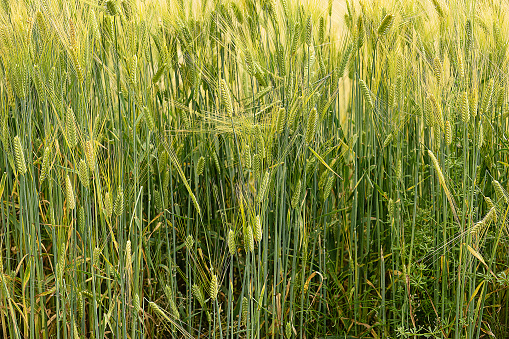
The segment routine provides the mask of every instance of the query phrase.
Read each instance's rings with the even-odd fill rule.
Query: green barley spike
[[[439,0],[432,0],[434,6],[440,18],[442,18],[444,17],[444,13],[443,6],[440,2]]]
[[[158,190],[155,190],[153,194],[154,195],[154,199],[155,205],[157,212],[159,212],[163,210],[163,206],[161,194]]]
[[[364,100],[370,109],[374,107],[373,99],[371,93],[366,84],[362,79],[359,79],[359,84],[361,91],[362,94],[364,98]]]
[[[205,299],[201,289],[197,284],[193,284],[192,287],[192,293],[195,299],[198,300],[198,301],[203,308],[205,304]]]
[[[468,95],[466,91],[464,91],[461,96],[461,115],[462,121],[467,124],[470,118],[470,110],[468,98]]]
[[[327,169],[323,171],[319,178],[318,185],[319,190],[322,190],[324,188],[326,181],[328,178],[328,171]]]
[[[104,199],[104,212],[107,218],[111,218],[111,217],[113,213],[113,200],[111,196],[110,192],[106,192]]]
[[[85,230],[85,218],[84,207],[82,206],[81,205],[78,211],[78,230],[83,234]]]
[[[232,103],[229,89],[225,79],[221,79],[220,81],[220,85],[221,99],[224,106],[226,110],[228,117],[232,117],[233,115],[233,107]]]
[[[77,133],[75,117],[74,113],[71,107],[69,107],[66,112],[66,126],[65,124],[66,131],[67,141],[69,148],[73,149],[76,147],[77,143]]]
[[[270,175],[268,171],[265,173],[257,195],[257,203],[261,203],[264,199],[268,188],[270,179]]]
[[[441,103],[436,99],[434,95],[430,93],[430,95],[429,95],[432,105],[434,114],[434,118],[435,122],[439,126],[442,131],[445,129],[445,122],[444,117],[442,111]]]
[[[338,68],[338,76],[339,78],[343,77],[344,73],[352,52],[353,46],[353,44],[349,44],[343,52]]]
[[[311,16],[308,16],[307,22],[306,25],[306,43],[309,47],[311,45],[312,39],[312,23]]]
[[[193,249],[194,243],[194,239],[192,235],[188,235],[185,240],[184,243],[185,247],[186,245],[187,250],[191,251]]]
[[[133,298],[133,312],[137,315],[140,310],[140,299],[138,293],[134,293]]]
[[[219,292],[219,287],[218,278],[216,274],[212,274],[209,291],[211,300],[216,300],[218,292]]]
[[[286,338],[291,338],[292,334],[292,326],[290,321],[288,321],[285,328],[285,334]]]
[[[92,171],[93,172],[95,168],[95,160],[96,162],[95,153],[95,149],[93,140],[88,140],[85,142],[84,149],[85,156],[87,163],[87,164],[91,172]]]
[[[433,105],[430,97],[428,95],[425,101],[424,116],[426,124],[429,127],[433,127],[435,122],[435,120],[433,114]]]
[[[495,85],[494,80],[494,78],[491,78],[486,88],[483,98],[481,109],[482,114],[486,114],[490,107],[493,95]]]
[[[308,118],[306,134],[306,143],[311,143],[315,134],[316,127],[317,123],[317,111],[315,107],[314,106],[310,113]]]
[[[250,169],[252,165],[252,162],[250,148],[249,144],[245,144],[244,149],[243,156],[244,164],[247,169]]]
[[[89,171],[88,167],[84,159],[81,159],[79,163],[78,164],[78,176],[81,182],[84,187],[88,188],[90,184],[90,180]]]
[[[254,250],[254,238],[253,231],[251,225],[246,225],[244,229],[244,245],[246,253],[249,252],[253,252]]]
[[[42,183],[44,181],[48,174],[50,169],[50,161],[51,151],[49,146],[48,146],[44,149],[42,165],[41,169],[40,182]]]
[[[255,175],[259,175],[261,171],[262,167],[262,156],[258,153],[254,155],[253,160],[253,170],[255,174]]]
[[[95,247],[93,251],[92,260],[93,266],[98,267],[99,267],[100,262],[101,250],[100,248],[96,247]]]
[[[78,338],[79,339],[81,338],[75,321],[74,320],[72,321],[73,327],[73,332],[74,338]]]
[[[302,183],[301,180],[299,180],[295,188],[295,190],[291,200],[291,204],[292,208],[296,209],[298,206],[300,202],[301,187]]]
[[[198,177],[202,175],[204,170],[205,164],[205,158],[202,156],[201,156],[198,161],[196,167],[196,176]]]
[[[107,13],[112,16],[114,16],[118,14],[118,9],[117,4],[115,0],[109,0],[104,4],[106,5]]]
[[[261,130],[257,129],[258,148],[258,152],[263,160],[266,156],[267,154],[266,146],[265,148],[265,143],[264,138],[262,133],[261,135]]]
[[[233,256],[235,255],[236,251],[235,233],[231,228],[228,233],[227,240],[228,247],[230,255]]]
[[[395,93],[396,91],[396,83],[392,83],[389,89],[388,102],[390,108],[395,108],[396,104],[397,104],[396,99]]]
[[[478,105],[478,93],[476,88],[475,87],[470,91],[469,98],[469,109],[470,113],[474,119],[477,115]]]
[[[440,84],[442,76],[442,65],[440,60],[437,55],[437,57],[434,58],[433,63],[433,68],[434,74],[436,78],[438,83]]]
[[[445,123],[445,132],[444,130],[445,136],[445,141],[448,146],[451,145],[452,141],[452,129],[451,124],[449,120],[448,119]]]
[[[333,185],[335,180],[335,177],[332,175],[331,174],[328,178],[327,182],[324,189],[324,201],[326,201],[330,195],[332,190]]]
[[[67,207],[71,210],[75,209],[76,205],[75,198],[71,181],[69,175],[66,175],[65,182],[65,190],[67,205]]]
[[[508,204],[509,202],[509,196],[505,190],[502,186],[497,180],[493,180],[493,186],[494,186],[497,198],[498,201],[502,201],[506,204]]]
[[[254,237],[257,242],[260,242],[262,239],[263,234],[263,230],[261,220],[260,215],[258,215],[255,217],[254,230]]]
[[[152,114],[148,108],[149,107],[144,107],[143,112],[144,110],[144,115],[145,121],[149,130],[154,131],[156,130],[156,127],[153,115]]]
[[[118,189],[117,195],[114,206],[114,211],[117,216],[119,216],[123,213],[124,207],[124,195],[123,190],[121,186],[119,186]]]
[[[135,86],[137,82],[136,72],[137,70],[137,65],[138,59],[136,54],[134,54],[131,61],[130,70],[130,80],[132,85]]]
[[[462,77],[462,80],[465,76],[465,70],[463,57],[461,52],[459,52],[458,51],[457,56],[458,72],[461,79]]]
[[[18,135],[16,135],[13,140],[15,155],[15,159],[17,168],[20,175],[24,175],[27,171],[26,163],[22,145],[20,139]]]
[[[325,27],[324,19],[321,15],[319,21],[318,38],[318,42],[319,44],[323,44],[324,40],[324,25]]]
[[[483,145],[484,140],[483,123],[481,122],[479,122],[478,135],[478,148],[481,149]]]
[[[242,316],[241,318],[242,324],[247,325],[248,314],[249,304],[248,299],[245,297],[243,297],[242,302]]]
[[[41,71],[38,65],[34,65],[34,75],[33,77],[35,86],[38,94],[41,100],[44,101],[46,100],[46,91],[45,86],[42,79]]]
[[[488,207],[488,209],[490,209],[494,207],[495,207],[495,206],[490,197],[484,197],[484,199]]]
[[[390,29],[392,25],[394,20],[394,16],[391,14],[387,14],[381,22],[380,26],[379,26],[377,31],[379,36],[385,35]]]
[[[77,299],[77,303],[78,313],[79,319],[83,319],[84,313],[84,305],[83,294],[80,292],[78,292]]]
[[[393,138],[393,134],[391,132],[388,136],[387,134],[386,140],[385,138],[383,145],[383,148],[385,148],[390,145],[390,141],[391,142]]]

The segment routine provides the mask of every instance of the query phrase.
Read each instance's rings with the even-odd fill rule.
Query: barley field
[[[329,339],[364,338],[509,338],[509,100],[509,5],[507,1],[442,0],[308,1],[270,0],[0,0],[0,338],[306,338]]]

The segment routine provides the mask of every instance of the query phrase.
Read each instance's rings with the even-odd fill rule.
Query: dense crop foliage
[[[4,0],[0,2],[0,334],[5,338],[290,338],[417,337],[448,338],[507,337],[509,324],[508,229],[506,221],[509,203],[508,80],[508,4],[496,1],[395,0],[346,2],[346,14],[338,20],[338,4],[306,5],[286,0]]]

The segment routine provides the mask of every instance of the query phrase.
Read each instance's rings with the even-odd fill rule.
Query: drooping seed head
[[[394,20],[394,16],[391,14],[387,14],[381,22],[378,28],[377,32],[379,36],[385,35],[390,29],[392,25]]]
[[[195,299],[198,300],[198,301],[203,308],[205,304],[205,299],[203,293],[201,289],[197,284],[193,284],[192,287],[192,293]]]
[[[505,189],[502,186],[499,181],[495,180],[493,180],[493,186],[494,186],[497,198],[497,200],[506,204],[508,204],[509,202],[509,196]]]
[[[359,84],[363,98],[369,109],[373,108],[374,106],[374,104],[371,92],[364,81],[361,79],[359,79]]]
[[[488,209],[490,209],[494,207],[495,206],[493,202],[490,197],[486,197],[488,196],[484,197],[484,199],[488,207]]]

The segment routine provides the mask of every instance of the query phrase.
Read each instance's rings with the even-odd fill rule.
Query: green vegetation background
[[[508,4],[496,1],[394,0],[315,4],[290,1],[164,0],[1,0],[0,5],[0,334],[5,338],[355,338],[472,338],[509,335],[507,191],[509,159],[508,128]]]

